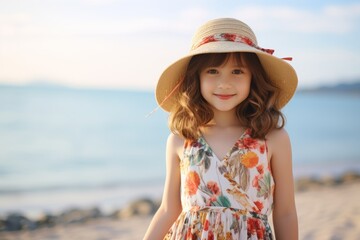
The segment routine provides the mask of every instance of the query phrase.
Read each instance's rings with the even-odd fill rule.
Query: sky
[[[342,0],[300,0],[276,1],[257,0],[249,1],[235,0],[221,1],[209,0],[205,1],[187,0],[178,1],[158,0],[149,1],[131,0],[0,0],[0,84],[16,84],[43,83],[82,88],[89,88],[151,90],[155,88],[159,76],[166,67],[189,51],[192,36],[198,27],[210,19],[222,17],[233,17],[245,22],[254,30],[260,47],[275,49],[274,55],[278,57],[293,57],[291,64],[296,69],[299,79],[299,87],[312,87],[322,85],[349,82],[360,79],[360,1]]]

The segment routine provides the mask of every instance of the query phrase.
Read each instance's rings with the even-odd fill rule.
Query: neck
[[[214,117],[212,121],[211,120],[212,125],[214,125],[221,128],[235,127],[239,127],[240,125],[240,123],[235,111],[236,110],[232,111],[224,112],[214,110]]]

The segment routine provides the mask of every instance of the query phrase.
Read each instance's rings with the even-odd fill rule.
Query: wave
[[[32,194],[41,193],[64,192],[72,192],[77,191],[81,192],[90,191],[118,189],[127,189],[147,187],[157,186],[163,184],[164,179],[160,178],[154,178],[150,179],[128,181],[110,182],[95,185],[93,184],[79,183],[75,183],[71,185],[62,185],[42,186],[26,187],[22,187],[0,188],[0,195],[17,194],[27,194],[34,193]]]

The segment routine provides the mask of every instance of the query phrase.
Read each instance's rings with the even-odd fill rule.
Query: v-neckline
[[[242,134],[238,137],[232,145],[227,152],[226,152],[224,157],[220,158],[218,156],[210,145],[205,138],[202,132],[200,137],[207,146],[211,151],[212,152],[214,157],[220,161],[222,161],[230,157],[231,154],[238,141],[243,138],[246,134],[248,129],[246,128]]]

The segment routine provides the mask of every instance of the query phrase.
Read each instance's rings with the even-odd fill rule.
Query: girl
[[[284,118],[280,110],[294,94],[297,84],[297,77],[294,69],[282,59],[272,56],[273,50],[260,48],[253,32],[246,24],[235,19],[213,19],[200,27],[194,36],[190,53],[168,67],[163,73],[159,80],[156,91],[156,96],[160,107],[170,112],[169,125],[172,132],[168,137],[166,156],[166,179],[162,202],[149,227],[145,236],[145,240],[171,239],[175,240],[186,239],[273,239],[273,233],[267,218],[272,213],[275,239],[293,240],[298,238],[297,217],[294,200],[291,152],[289,137],[284,129]]]

